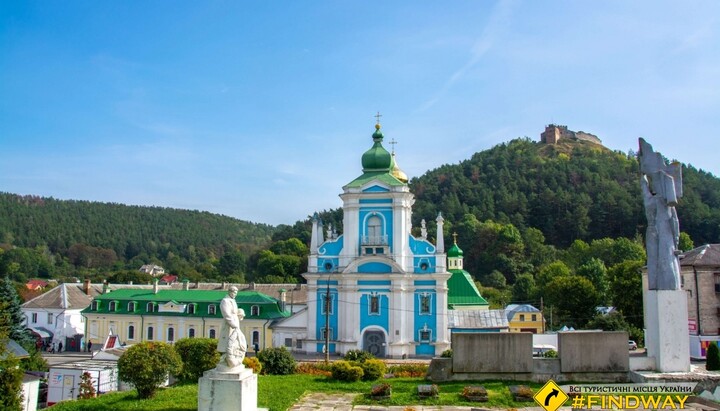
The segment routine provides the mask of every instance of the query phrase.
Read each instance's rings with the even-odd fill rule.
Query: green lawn
[[[454,382],[438,384],[440,393],[437,399],[419,400],[416,394],[418,384],[428,384],[422,378],[395,378],[382,380],[392,385],[392,398],[380,402],[372,400],[366,395],[375,382],[367,382],[347,383],[335,381],[325,377],[301,374],[286,376],[260,375],[258,385],[258,406],[273,411],[288,410],[305,392],[350,393],[362,393],[356,399],[356,404],[405,405],[459,405],[504,408],[521,408],[529,403],[516,403],[512,401],[505,382]],[[197,409],[197,385],[193,384],[161,389],[152,400],[139,400],[135,391],[114,393],[110,393],[94,399],[64,402],[53,407],[52,411],[119,411],[136,410],[159,411],[193,411]],[[460,394],[465,386],[481,384],[488,389],[489,403],[473,403],[464,401]],[[531,383],[527,385],[537,391],[542,385]]]

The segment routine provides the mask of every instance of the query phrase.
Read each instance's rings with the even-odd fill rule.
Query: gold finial
[[[392,146],[392,154],[395,154],[394,148],[397,143],[394,139],[394,137],[390,142],[389,144]]]
[[[458,235],[455,231],[453,234],[454,244],[457,245],[457,235]]]
[[[376,117],[377,122],[375,126],[376,130],[379,130],[381,128],[380,121],[380,117],[382,117],[382,115],[378,111],[376,115],[373,117]]]

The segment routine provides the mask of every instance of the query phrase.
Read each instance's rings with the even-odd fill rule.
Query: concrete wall
[[[564,332],[558,333],[558,347],[562,373],[576,373],[581,372],[585,373],[600,372],[629,372],[628,336],[625,331],[619,332]]]
[[[453,368],[453,373],[485,373],[489,372],[500,373],[529,373],[533,372],[532,349],[532,333],[507,333],[499,332],[497,333],[472,333],[452,334]]]

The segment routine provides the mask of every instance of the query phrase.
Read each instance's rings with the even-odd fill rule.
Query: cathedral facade
[[[343,187],[343,233],[339,235],[329,228],[326,233],[319,218],[313,219],[308,271],[304,275],[308,285],[307,331],[304,349],[307,353],[331,352],[341,354],[354,349],[361,349],[380,357],[434,356],[451,347],[448,323],[448,283],[451,273],[447,271],[443,235],[443,218],[438,214],[436,245],[427,240],[427,231],[423,225],[420,237],[411,235],[411,218],[414,196],[409,190],[407,177],[398,167],[394,156],[383,147],[383,135],[378,124],[373,135],[373,146],[362,155],[362,174]]]

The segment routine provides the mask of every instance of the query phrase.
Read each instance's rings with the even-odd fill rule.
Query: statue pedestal
[[[686,292],[682,290],[644,290],[645,302],[646,349],[648,357],[653,357],[655,362],[655,371],[662,372],[690,372],[690,357],[688,323],[687,300]]]
[[[257,375],[252,372],[252,369],[244,368],[234,372],[221,372],[216,369],[206,371],[203,376],[199,379],[198,388],[198,411],[257,411]]]

